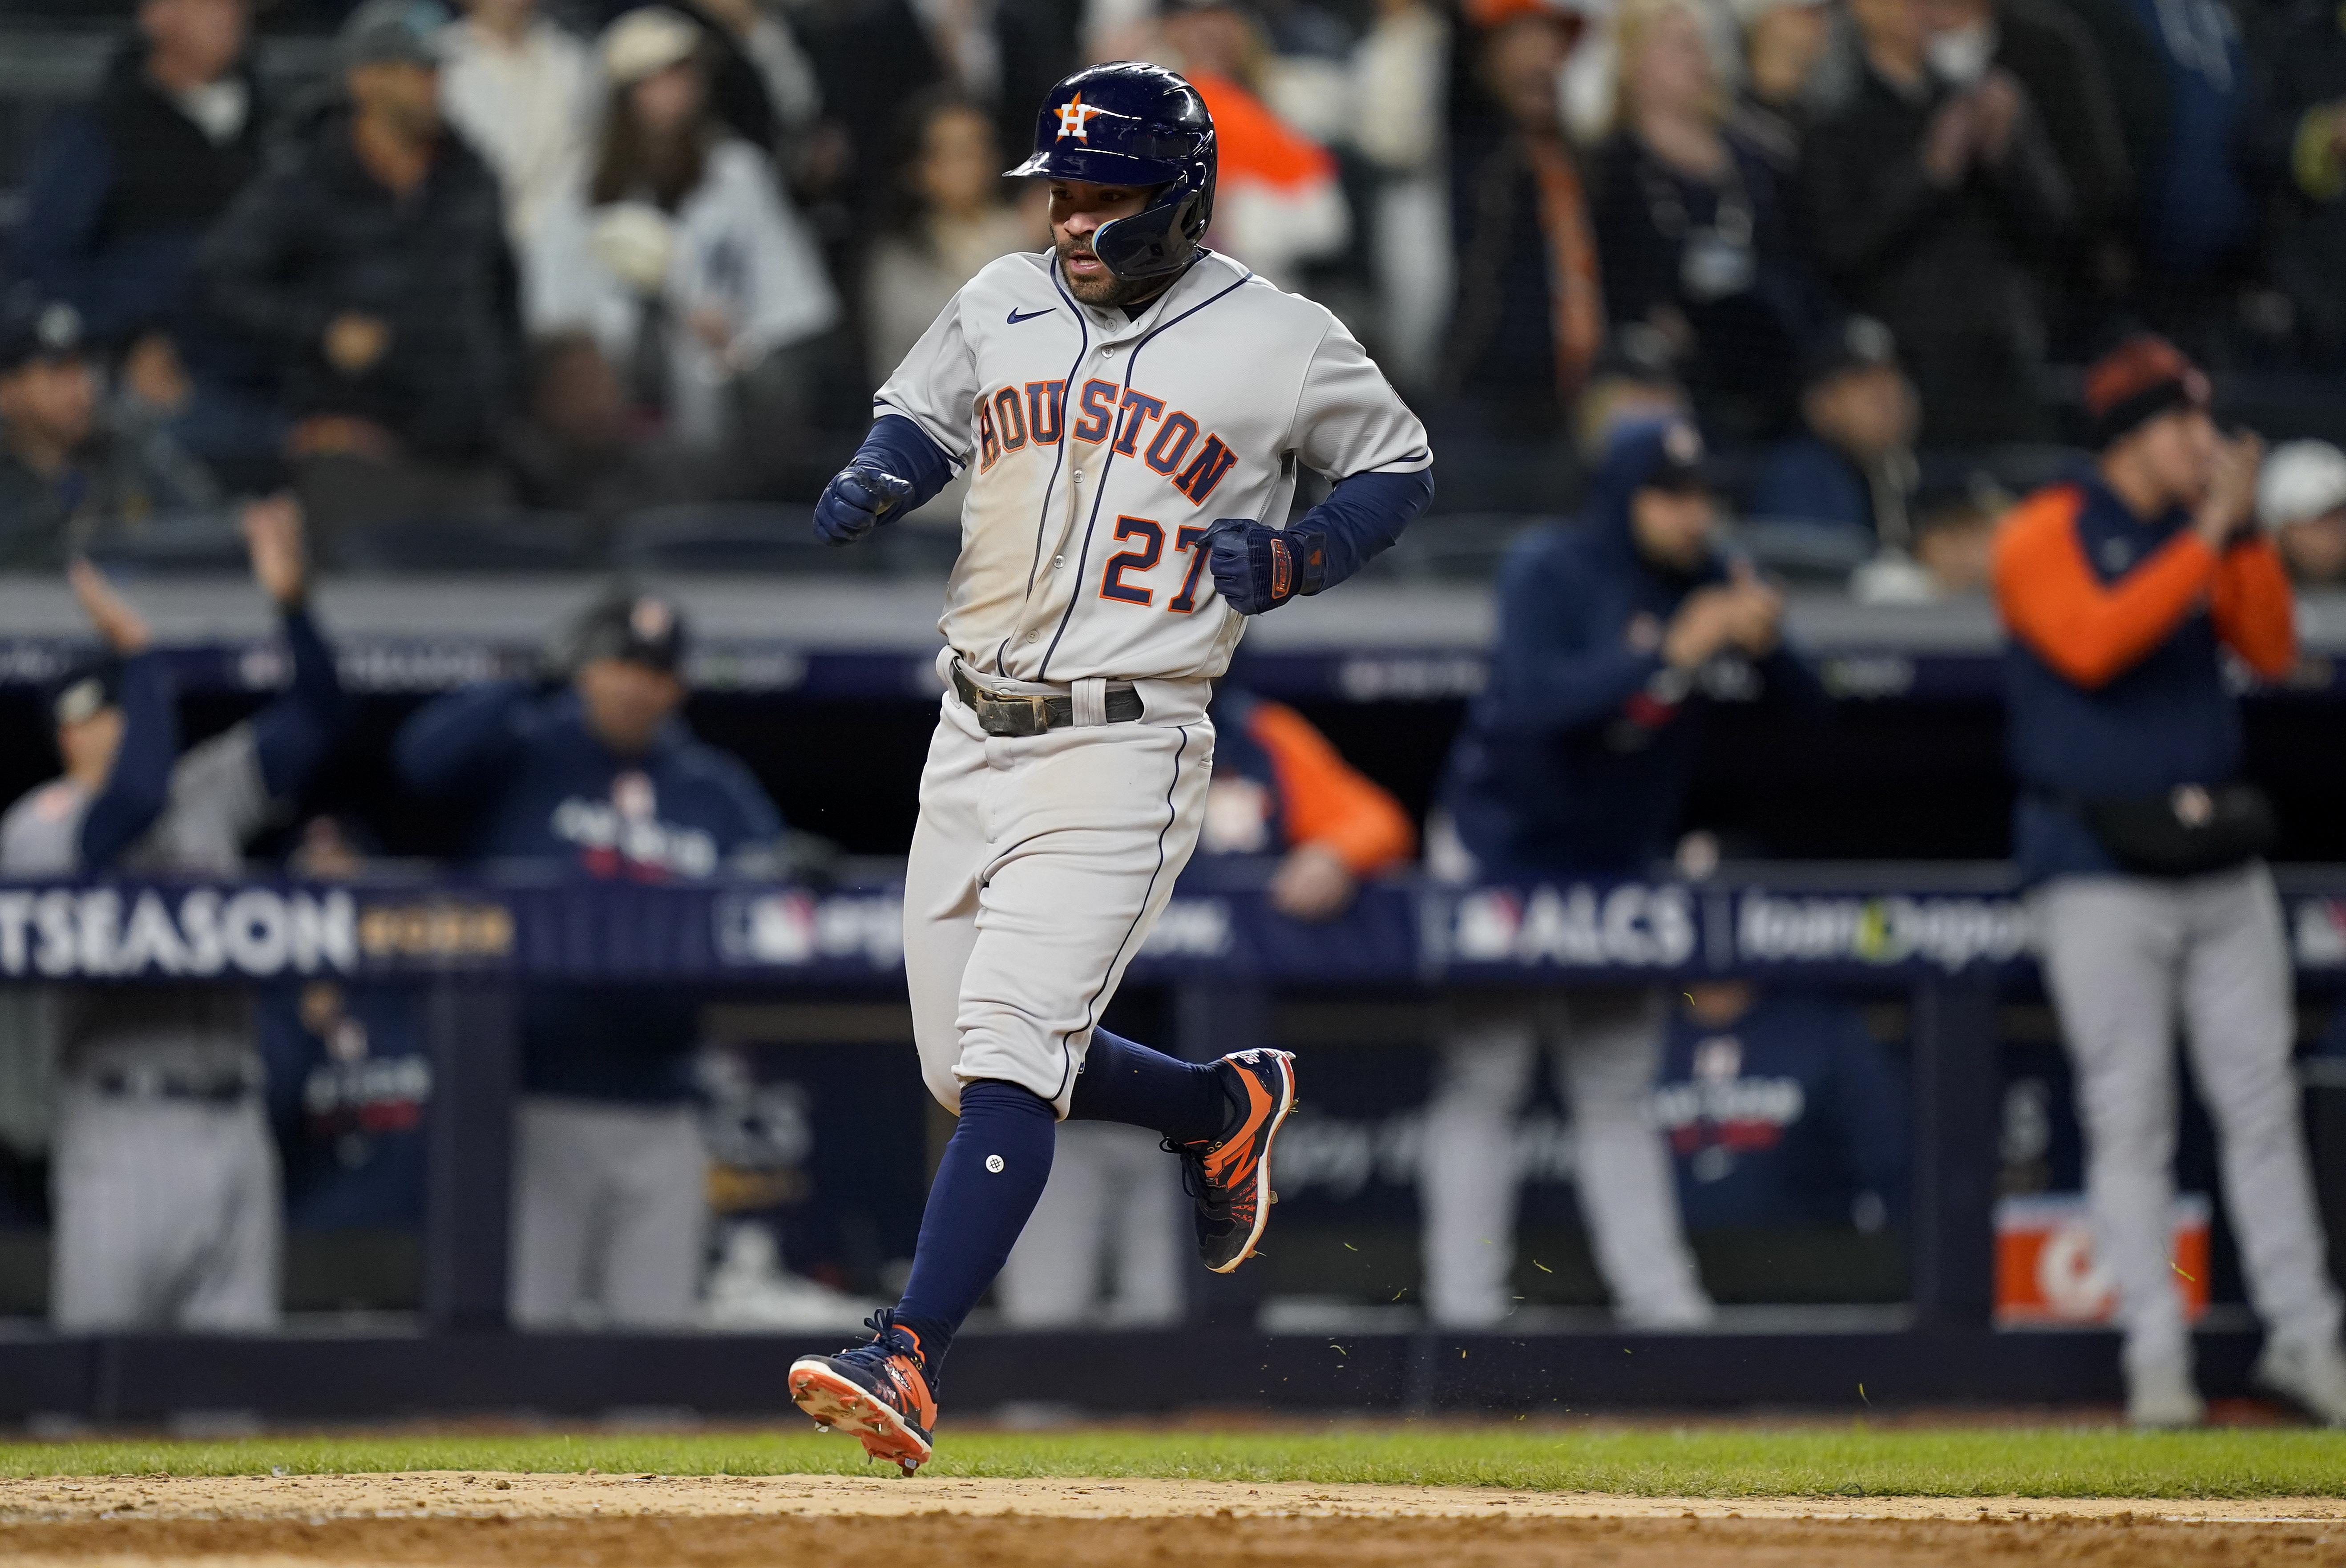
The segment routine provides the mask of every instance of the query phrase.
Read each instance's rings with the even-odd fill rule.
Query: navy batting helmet
[[[1214,128],[1201,97],[1182,76],[1158,66],[1123,60],[1093,66],[1065,78],[1049,92],[1038,117],[1033,155],[1009,173],[1102,184],[1158,188],[1145,210],[1104,225],[1091,237],[1092,249],[1109,271],[1120,280],[1161,276],[1179,270],[1208,228],[1212,210],[1217,167]]]

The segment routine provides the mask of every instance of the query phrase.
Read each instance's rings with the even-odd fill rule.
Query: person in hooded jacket
[[[1610,445],[1579,524],[1535,531],[1518,544],[1500,568],[1498,635],[1490,684],[1471,709],[1448,766],[1429,858],[1451,877],[1495,881],[1639,875],[1672,848],[1695,759],[1704,689],[1761,691],[1804,704],[1821,699],[1812,673],[1781,644],[1782,596],[1717,549],[1701,443],[1691,424],[1675,421],[1625,429]],[[1695,1327],[1711,1314],[1676,1213],[1668,1155],[1646,1113],[1658,1057],[1662,998],[1645,988],[1583,987],[1568,992],[1460,993],[1446,1002],[1421,1176],[1428,1313],[1443,1326],[1487,1327],[1506,1314],[1517,1192],[1510,1125],[1529,1094],[1539,1044],[1551,1043],[1576,1128],[1577,1192],[1596,1261],[1624,1322],[1644,1328]]]

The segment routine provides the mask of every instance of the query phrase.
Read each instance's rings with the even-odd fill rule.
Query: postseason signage
[[[159,881],[62,884],[0,883],[0,981],[273,981],[288,978],[391,976],[408,972],[512,968],[515,953],[514,912],[498,894],[481,891],[402,886]]]
[[[0,883],[0,982],[268,982],[293,977],[507,976],[547,982],[893,985],[902,972],[902,888],[889,881],[829,890],[743,882],[318,882],[161,881]],[[1341,919],[1306,925],[1270,908],[1259,863],[1195,865],[1131,965],[1139,983],[1206,977],[1308,985],[1628,982],[1727,973],[1821,982],[2022,974],[2034,963],[2034,934],[2025,901],[2014,891],[1799,886],[1783,881],[1596,881],[1461,888],[1394,881],[1371,883]],[[2297,968],[2310,979],[2346,979],[2346,889],[2302,872],[2288,877],[2285,904]]]
[[[80,980],[279,978],[285,975],[355,974],[361,963],[355,901],[348,890],[302,890],[267,885],[169,887],[153,886],[0,887],[0,976],[15,979]]]

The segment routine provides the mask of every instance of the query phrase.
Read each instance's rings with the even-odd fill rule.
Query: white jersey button
[[[1055,555],[1053,565],[1055,570],[1064,568],[1064,555]]]
[[[1034,645],[1038,639],[1038,633],[1031,630],[1026,635],[1025,640],[1027,645]]]

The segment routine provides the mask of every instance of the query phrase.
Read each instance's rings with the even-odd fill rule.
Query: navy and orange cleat
[[[1184,1185],[1195,1200],[1197,1234],[1201,1259],[1212,1272],[1230,1273],[1254,1254],[1267,1223],[1269,1207],[1278,1201],[1271,1185],[1270,1156],[1274,1136],[1295,1105],[1292,1054],[1263,1047],[1227,1054],[1216,1066],[1226,1075],[1224,1088],[1232,1104],[1237,1124],[1218,1139],[1164,1145],[1182,1156]]]
[[[919,1339],[913,1331],[894,1321],[892,1309],[882,1308],[865,1323],[874,1330],[874,1340],[831,1356],[804,1356],[793,1362],[787,1379],[792,1400],[825,1431],[836,1428],[859,1438],[868,1456],[899,1464],[908,1476],[931,1457],[938,1406]]]

